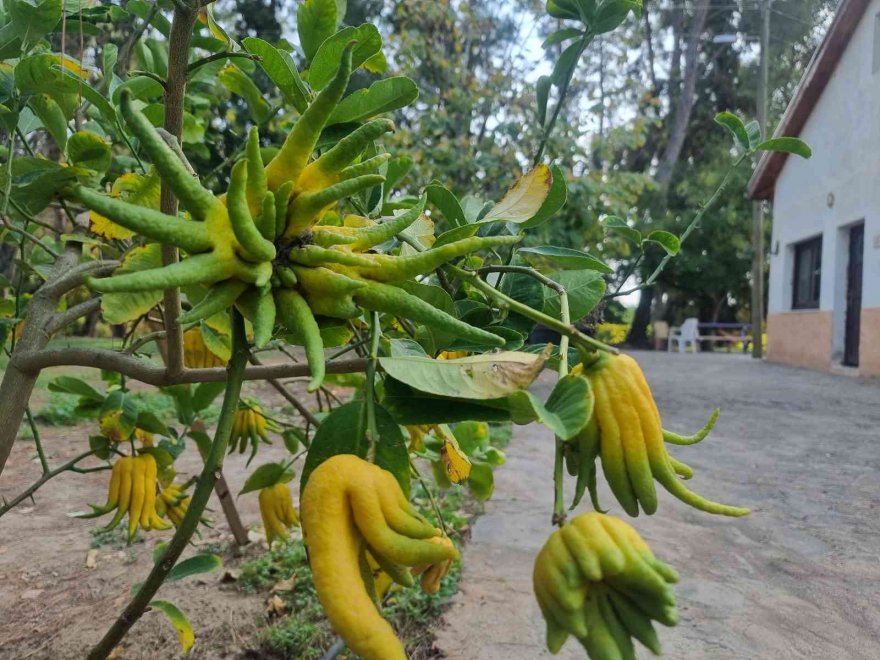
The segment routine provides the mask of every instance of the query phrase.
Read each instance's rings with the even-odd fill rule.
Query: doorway
[[[849,255],[847,271],[846,294],[846,307],[844,352],[843,365],[857,367],[859,363],[860,325],[861,318],[863,271],[864,245],[864,223],[851,227],[849,234]]]

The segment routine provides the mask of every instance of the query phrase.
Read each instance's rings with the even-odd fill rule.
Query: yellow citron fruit
[[[156,502],[156,511],[159,516],[165,516],[173,523],[175,527],[179,526],[188,508],[191,498],[186,495],[183,487],[179,484],[172,483],[162,490]]]
[[[665,444],[694,444],[706,437],[717,419],[717,410],[704,429],[693,436],[683,437],[663,430],[660,415],[648,384],[638,363],[628,355],[613,356],[604,353],[588,366],[577,365],[571,373],[582,373],[589,380],[595,400],[593,419],[581,433],[590,435],[580,444],[596,447],[606,479],[615,497],[626,512],[633,517],[639,515],[639,505],[648,516],[657,510],[656,480],[674,496],[693,507],[711,513],[730,516],[741,516],[750,513],[749,509],[715,503],[700,496],[687,488],[678,477],[692,475],[690,468],[670,457]]]
[[[442,351],[437,357],[438,360],[453,360],[468,357],[469,353],[466,351]]]
[[[672,585],[679,580],[676,571],[655,557],[650,548],[632,527],[618,518],[592,512],[578,516],[553,533],[539,552],[534,565],[533,584],[536,597],[547,626],[547,647],[555,655],[572,634],[583,644],[591,660],[635,659],[633,637],[657,654],[661,653],[660,646],[652,621],[656,620],[667,626],[674,626],[679,619]]]
[[[310,476],[301,497],[301,511],[304,534],[317,593],[331,625],[353,651],[366,660],[406,660],[403,646],[390,625],[379,613],[371,595],[374,587],[366,555],[368,551],[380,566],[402,583],[412,579],[410,572],[401,568],[435,564],[458,558],[455,547],[430,540],[440,536],[440,532],[418,514],[409,502],[392,474],[354,455],[337,455],[320,464]]]
[[[259,504],[267,540],[271,544],[275,539],[287,539],[289,528],[299,525],[299,520],[293,505],[290,489],[286,483],[279,483],[262,489],[259,494]]]
[[[156,507],[157,503],[158,467],[155,458],[150,454],[146,453],[138,456],[126,456],[119,458],[113,466],[109,483],[107,500],[104,506],[89,505],[93,508],[91,513],[76,516],[88,518],[103,515],[114,509],[117,513],[103,531],[111,530],[119,524],[124,516],[128,513],[128,542],[133,541],[139,526],[146,531],[153,529],[162,530],[171,527],[159,517]]]
[[[184,356],[184,363],[187,368],[209,368],[221,366],[225,366],[226,362],[209,350],[205,342],[200,329],[196,327],[186,331],[183,336]]]

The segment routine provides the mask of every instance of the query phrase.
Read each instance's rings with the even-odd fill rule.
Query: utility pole
[[[763,358],[764,288],[765,253],[764,238],[764,203],[756,199],[753,203],[753,251],[751,308],[752,312],[752,357],[758,359]],[[770,11],[773,0],[760,0],[761,19],[760,56],[757,102],[757,113],[762,135],[766,139],[768,115],[770,17]]]

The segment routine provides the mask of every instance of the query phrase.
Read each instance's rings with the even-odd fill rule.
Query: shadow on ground
[[[716,405],[723,411],[715,432],[701,446],[673,448],[672,453],[697,470],[690,487],[716,501],[754,507],[754,514],[738,520],[715,517],[693,510],[660,490],[660,511],[653,517],[634,520],[636,528],[649,541],[658,556],[673,564],[683,576],[677,591],[682,618],[678,628],[659,631],[666,657],[678,659],[811,658],[852,659],[880,658],[880,383],[755,362],[741,355],[641,353],[637,356],[655,393],[666,429],[690,434],[701,426]],[[474,527],[472,541],[465,549],[463,585],[437,644],[453,659],[503,660],[551,657],[543,647],[544,628],[531,589],[531,562],[551,530],[553,439],[543,426],[518,427],[507,464],[496,473],[496,494]],[[571,639],[557,658],[584,658],[584,651]],[[614,503],[605,485],[600,492],[605,507]],[[611,513],[622,514],[615,502]]]

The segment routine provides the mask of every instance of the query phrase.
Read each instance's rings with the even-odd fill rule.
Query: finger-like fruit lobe
[[[440,532],[422,518],[410,504],[392,474],[354,455],[337,455],[323,462],[310,475],[301,497],[301,508],[304,536],[308,549],[316,590],[331,625],[353,651],[367,660],[405,660],[406,656],[403,646],[390,625],[380,614],[373,599],[374,586],[366,553],[372,555],[378,565],[401,582],[411,582],[411,576],[406,567],[441,564],[458,558],[458,553],[451,543],[437,542]]]
[[[659,655],[660,647],[652,620],[671,627],[679,621],[672,585],[679,579],[674,569],[657,559],[649,547],[632,527],[618,518],[592,512],[577,516],[551,535],[536,558],[533,575],[534,590],[547,626],[547,644],[551,653],[557,653],[570,635],[574,635],[584,646],[591,660],[635,660],[633,637]]]

